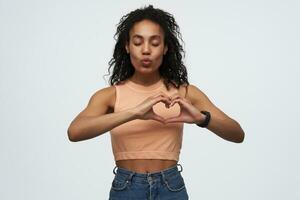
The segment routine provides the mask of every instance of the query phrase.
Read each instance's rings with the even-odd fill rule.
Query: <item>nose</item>
[[[144,43],[143,47],[142,48],[142,52],[143,54],[147,54],[147,55],[151,53],[150,45],[148,43]]]

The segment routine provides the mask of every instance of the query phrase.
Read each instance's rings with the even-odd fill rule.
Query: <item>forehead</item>
[[[151,38],[155,37],[159,37],[163,38],[164,34],[162,29],[159,24],[149,20],[143,20],[139,22],[136,22],[129,32],[130,38],[136,37]]]

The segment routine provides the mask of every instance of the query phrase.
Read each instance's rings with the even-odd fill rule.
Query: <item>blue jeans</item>
[[[158,172],[146,173],[139,173],[115,166],[113,172],[115,175],[114,179],[113,179],[109,195],[109,200],[187,200],[189,199],[183,178],[181,174],[183,167],[179,164],[176,165]],[[181,168],[180,172],[177,167],[179,165]],[[117,169],[116,173],[115,171],[116,167]]]

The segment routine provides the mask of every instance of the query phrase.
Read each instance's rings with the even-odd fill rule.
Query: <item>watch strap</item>
[[[203,128],[208,126],[211,116],[210,112],[206,111],[202,111],[200,112],[206,116],[205,120],[201,123],[197,123],[199,124],[196,123],[197,127],[198,126]]]

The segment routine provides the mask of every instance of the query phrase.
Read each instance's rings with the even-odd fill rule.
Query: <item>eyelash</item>
[[[159,46],[159,44],[151,44],[156,47],[157,46]],[[140,43],[136,44],[133,45],[138,46],[142,44]]]

